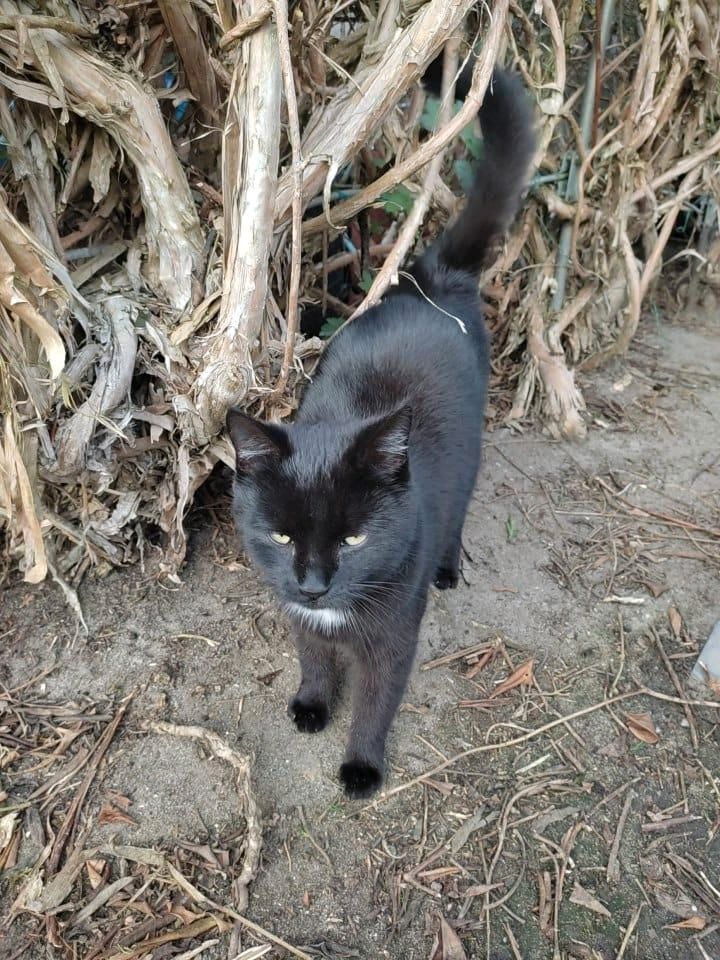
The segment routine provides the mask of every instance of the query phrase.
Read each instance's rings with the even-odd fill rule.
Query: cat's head
[[[416,521],[408,458],[409,409],[404,407],[383,417],[352,423],[298,424],[290,427],[261,422],[232,409],[226,421],[236,454],[234,509],[236,522],[246,550],[289,614],[307,626],[328,633],[352,623],[353,611],[363,610],[371,596],[375,605],[391,604],[394,576],[407,560],[415,539]]]

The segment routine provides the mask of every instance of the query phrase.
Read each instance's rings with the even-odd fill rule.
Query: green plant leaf
[[[360,288],[366,293],[368,292],[373,282],[374,278],[373,273],[369,270],[364,270],[361,279],[359,283]]]
[[[412,209],[414,202],[414,196],[408,188],[400,184],[392,190],[381,195],[380,199],[383,204],[383,208],[386,212],[395,214],[402,212],[406,214]]]
[[[483,149],[483,144],[482,140],[477,134],[472,124],[463,129],[461,133],[461,138],[468,151],[475,160],[479,160],[482,155]]]
[[[506,522],[506,529],[507,541],[512,544],[516,541],[519,531],[519,529],[512,515],[508,515]]]
[[[319,336],[324,339],[327,339],[333,335],[345,322],[345,317],[331,316],[325,319],[325,321],[319,332]]]
[[[420,117],[419,123],[422,129],[428,132],[432,132],[436,129],[440,105],[440,100],[436,97],[429,96],[426,99],[423,111]]]

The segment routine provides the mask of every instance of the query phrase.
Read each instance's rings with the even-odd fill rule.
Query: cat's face
[[[328,633],[352,623],[353,612],[391,601],[393,573],[404,563],[412,546],[415,524],[407,455],[410,414],[404,409],[383,418],[354,425],[317,424],[286,427],[262,423],[232,409],[228,416],[228,426],[236,453],[235,518],[244,546],[288,613],[306,626]]]

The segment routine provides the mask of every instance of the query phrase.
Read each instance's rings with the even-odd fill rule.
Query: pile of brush
[[[410,251],[456,211],[473,155],[483,148],[472,121],[496,60],[517,66],[538,103],[539,163],[524,213],[483,282],[496,346],[494,412],[504,420],[540,419],[554,433],[578,437],[585,429],[579,370],[589,369],[626,350],[664,260],[688,274],[687,290],[718,280],[717,201],[720,146],[720,10],[714,0],[649,0],[639,5],[603,0],[497,0],[481,6],[467,0],[298,0],[289,11],[286,0],[48,0],[43,4],[0,0],[0,177],[0,532],[5,569],[19,568],[30,583],[52,574],[69,588],[91,567],[101,570],[152,554],[171,576],[185,553],[184,517],[196,491],[218,462],[233,463],[221,430],[228,405],[240,403],[266,416],[287,416],[326,336],[382,294]],[[462,64],[472,48],[478,57],[470,96],[463,107],[425,99],[418,82],[424,68],[444,47],[450,64]]]

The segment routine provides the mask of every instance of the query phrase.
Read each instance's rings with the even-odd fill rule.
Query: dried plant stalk
[[[54,92],[65,94],[56,101],[61,104],[66,101],[74,112],[107,131],[121,146],[135,165],[142,195],[148,248],[147,271],[149,283],[163,292],[171,305],[182,311],[191,301],[193,278],[199,266],[202,243],[200,225],[183,170],[170,140],[156,99],[132,77],[90,53],[76,42],[52,30],[35,31],[44,38],[43,57],[22,50],[15,36],[0,34],[0,50],[15,61],[19,58],[22,65],[40,70]]]
[[[98,422],[117,407],[128,394],[134,370],[137,346],[137,335],[135,325],[137,310],[135,304],[121,294],[107,298],[102,308],[107,320],[107,328],[102,358],[96,369],[96,379],[89,397],[61,427],[56,440],[56,451],[57,461],[54,471],[58,477],[75,475],[84,465],[86,452]]]
[[[203,38],[201,28],[192,3],[187,0],[158,0],[159,9],[176,46],[184,68],[189,88],[201,106],[204,123],[212,127],[217,126],[219,102],[216,77],[211,65],[209,52]],[[214,147],[217,139],[214,134],[206,138],[204,148]]]
[[[45,579],[48,569],[47,557],[35,501],[35,493],[26,468],[24,459],[16,439],[17,422],[13,412],[4,414],[0,442],[0,515],[11,531],[19,533],[23,542],[23,578],[28,583],[40,583]],[[0,358],[0,367],[4,364]]]
[[[260,332],[266,300],[268,263],[272,233],[272,212],[276,189],[280,136],[281,77],[276,25],[266,22],[236,47],[234,68],[223,137],[224,258],[226,282],[223,291],[220,312],[206,350],[194,391],[195,404],[200,417],[190,420],[193,444],[204,444],[217,433],[223,423],[228,407],[241,399],[254,381],[251,351]],[[256,8],[234,3],[237,17]]]
[[[247,824],[247,839],[242,866],[239,874],[233,883],[234,908],[241,914],[246,911],[248,904],[248,887],[256,875],[259,867],[263,841],[261,816],[254,792],[251,777],[251,766],[249,758],[232,749],[227,743],[213,731],[197,726],[183,726],[163,721],[156,721],[147,723],[147,729],[157,733],[193,739],[202,743],[219,759],[230,764],[234,770],[237,793],[243,805]]]
[[[473,5],[472,0],[432,0],[423,7],[409,26],[400,32],[387,48],[384,56],[375,66],[362,68],[338,92],[331,101],[309,119],[303,141],[303,154],[308,160],[303,179],[303,197],[309,198],[317,194],[326,179],[331,183],[335,171],[364,146],[376,131],[379,124],[413,82],[417,81],[426,65],[438,52],[445,41],[460,24]],[[293,190],[292,174],[287,172],[280,180],[275,205],[275,221],[283,224],[290,211]],[[499,18],[507,7],[505,0],[496,4]]]

